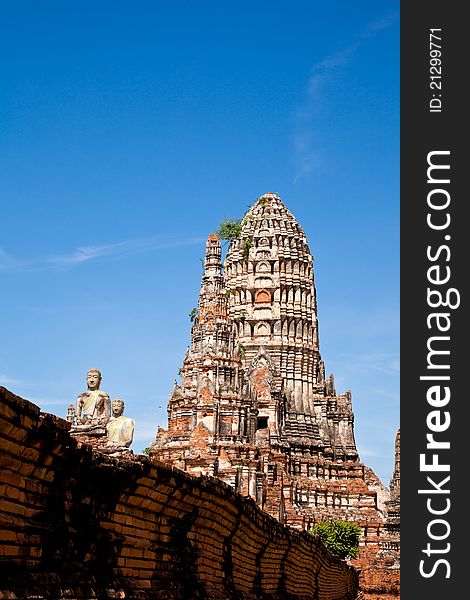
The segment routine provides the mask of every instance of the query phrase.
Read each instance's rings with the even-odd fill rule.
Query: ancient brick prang
[[[106,456],[71,438],[67,421],[39,411],[38,407],[0,387],[0,544],[0,597],[12,599],[108,598],[193,600],[199,599],[232,600],[353,600],[357,590],[357,576],[353,568],[328,553],[320,542],[305,533],[293,532],[259,509],[253,501],[234,492],[231,487],[216,479],[205,477],[194,477],[146,457],[129,455],[120,459]]]
[[[395,511],[394,499],[389,504],[389,493],[371,469],[360,462],[354,438],[351,391],[336,393],[333,375],[326,377],[319,343],[317,307],[313,260],[305,234],[298,222],[276,194],[267,193],[257,200],[244,217],[239,235],[231,240],[223,269],[221,262],[221,244],[216,234],[209,235],[197,313],[191,332],[191,344],[184,358],[181,385],[175,384],[168,403],[168,430],[159,429],[152,453],[158,458],[191,473],[213,475],[232,485],[239,492],[255,499],[258,505],[282,522],[299,529],[308,529],[321,520],[337,518],[361,525],[362,556],[376,556],[385,533],[389,538],[390,518],[385,529],[387,507]]]
[[[168,430],[159,429],[153,452],[158,458],[191,473],[215,475],[255,501],[280,521],[299,528],[308,528],[320,519],[336,517],[359,522],[363,529],[363,543],[376,543],[382,527],[388,492],[372,472],[360,463],[354,439],[351,392],[336,394],[333,376],[326,378],[319,347],[317,306],[312,255],[302,228],[277,195],[268,192],[256,201],[244,217],[240,234],[231,241],[223,270],[220,241],[214,233],[208,239],[197,314],[191,332],[191,344],[184,358],[181,385],[175,384],[168,405]]]

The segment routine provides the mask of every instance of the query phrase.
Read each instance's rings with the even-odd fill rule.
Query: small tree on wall
[[[355,523],[350,523],[338,520],[323,521],[316,524],[308,533],[318,536],[322,541],[327,549],[336,556],[343,559],[350,558],[354,558],[358,555],[359,549],[359,537],[362,529]]]
[[[242,227],[242,219],[232,220],[234,219],[225,219],[220,225],[216,233],[221,240],[225,240],[230,241],[234,238],[238,238],[240,235]]]

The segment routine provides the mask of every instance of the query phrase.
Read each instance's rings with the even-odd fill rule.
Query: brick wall
[[[359,569],[360,575],[359,579],[360,593],[355,600],[398,600],[400,597],[400,575],[399,568],[390,564],[389,553],[381,551],[371,547],[367,547],[362,549],[358,558],[352,561],[355,567]]]
[[[107,457],[79,444],[69,436],[67,422],[55,416],[41,413],[38,407],[0,387],[0,598],[74,599],[113,598],[139,599],[224,600],[267,599],[353,600],[357,591],[357,573],[342,561],[332,558],[320,543],[306,534],[291,531],[257,508],[254,502],[239,495],[221,481],[204,477],[194,477],[142,456],[119,459]]]

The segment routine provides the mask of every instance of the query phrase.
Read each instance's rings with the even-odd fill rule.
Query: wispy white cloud
[[[69,401],[61,399],[62,400],[55,400],[45,399],[33,397],[34,398],[29,398],[30,401],[37,405],[42,409],[52,406],[60,406],[64,407],[64,412],[69,404],[74,403]],[[63,414],[58,416],[64,416]]]
[[[390,26],[398,17],[398,13],[391,13],[378,20],[371,23],[348,45],[329,55],[315,64],[312,69],[313,74],[310,80],[308,89],[309,93],[313,93],[317,91],[318,85],[316,82],[319,75],[324,74],[346,64],[350,61],[354,54],[367,40],[380,31]]]
[[[10,270],[16,268],[21,261],[19,261],[7,253],[4,249],[0,248],[0,270]]]
[[[380,30],[388,28],[391,25],[399,18],[398,12],[390,12],[382,18],[375,21],[370,24],[365,33],[364,36],[369,36]]]
[[[203,243],[204,238],[171,239],[158,237],[150,237],[141,239],[127,240],[110,244],[81,246],[69,253],[58,255],[21,259],[13,257],[0,248],[0,270],[9,271],[35,271],[69,269],[98,259],[109,258],[117,259],[117,258],[169,248],[173,248]]]
[[[0,385],[4,386],[13,385],[18,385],[20,382],[17,380],[8,376],[5,374],[0,374]]]
[[[316,154],[312,153],[305,156],[301,158],[301,163],[294,177],[294,184],[303,176],[313,171],[321,163],[319,158]]]
[[[361,44],[361,41],[356,41],[349,46],[344,48],[333,54],[328,56],[317,63],[312,67],[313,74],[309,81],[308,91],[310,94],[318,92],[318,82],[321,75],[338,67],[348,63],[354,53]]]
[[[374,353],[356,353],[354,354],[342,353],[338,355],[337,360],[341,360],[343,364],[347,365],[350,370],[358,372],[376,371],[385,374],[392,374],[396,375],[400,369],[400,364],[399,355],[392,353]]]
[[[128,252],[134,248],[135,243],[125,241],[113,244],[105,245],[95,245],[80,247],[70,254],[55,256],[46,260],[51,264],[65,267],[75,265],[105,256],[118,255]]]
[[[374,354],[366,355],[365,354],[363,358],[365,366],[368,366],[369,369],[376,370],[383,373],[398,373],[400,369],[399,357],[394,354],[390,354],[384,353],[375,355]]]
[[[150,423],[141,419],[135,418],[135,427],[132,448],[135,453],[141,453],[143,449],[150,446],[155,440],[158,425],[162,426],[166,426],[166,423]]]
[[[321,158],[318,152],[313,152],[312,149],[314,141],[313,132],[304,130],[302,131],[298,131],[294,136],[294,148],[297,156],[301,158],[296,174],[294,178],[294,183],[296,183],[300,177],[309,173],[319,166],[321,162]]]
[[[371,458],[388,458],[388,456],[383,453],[381,453],[376,450],[367,447],[361,446],[358,442],[358,451],[361,457],[364,458],[364,457]]]
[[[398,388],[395,392],[385,389],[379,388],[372,388],[371,393],[375,396],[381,397],[383,399],[387,402],[391,402],[394,404],[399,402],[399,392]]]
[[[318,110],[319,99],[329,79],[334,76],[336,70],[351,61],[356,51],[370,38],[382,30],[390,26],[399,16],[395,13],[391,13],[368,25],[350,44],[327,56],[314,64],[306,88],[305,104],[297,111],[298,129],[294,136],[294,145],[297,166],[294,178],[294,184],[302,177],[314,171],[321,163],[321,152],[318,148],[314,149],[313,143],[315,139],[312,129],[312,121]],[[309,143],[299,149],[298,138],[310,139]]]

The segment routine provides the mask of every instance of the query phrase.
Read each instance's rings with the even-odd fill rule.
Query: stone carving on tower
[[[308,528],[320,519],[336,517],[359,522],[363,529],[364,544],[377,543],[384,520],[383,508],[388,497],[386,489],[372,472],[360,462],[354,438],[351,392],[336,393],[333,375],[325,378],[325,366],[320,354],[313,260],[305,234],[297,221],[276,194],[267,193],[255,202],[243,219],[240,235],[232,240],[222,269],[220,239],[214,234],[209,234],[197,311],[191,330],[191,344],[183,360],[181,385],[175,383],[168,404],[168,429],[159,428],[151,454],[190,473],[218,476],[244,494],[252,496],[258,504],[281,521],[295,527]]]

